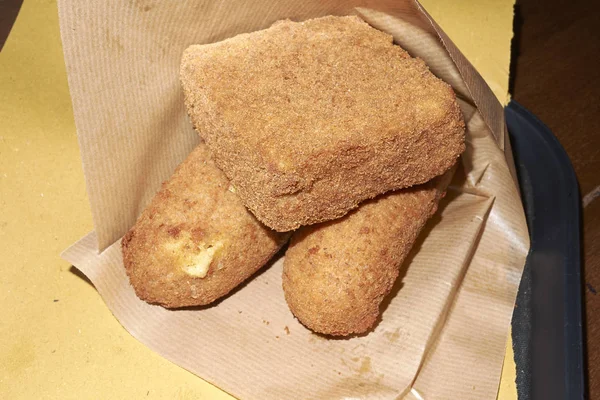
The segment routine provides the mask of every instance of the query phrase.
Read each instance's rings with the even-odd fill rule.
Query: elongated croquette
[[[206,145],[202,143],[194,150],[162,187],[131,229],[122,240],[122,249],[124,264],[131,283],[138,297],[150,303],[155,303],[171,308],[209,304],[225,295],[265,265],[287,240],[290,235],[275,232],[261,224],[244,206],[225,176],[210,159]]]
[[[392,288],[398,276],[400,267],[426,222],[436,212],[438,203],[451,179],[453,170],[421,186],[389,193],[364,203],[356,210],[339,220],[301,228],[293,235],[285,257],[283,273],[283,287],[286,300],[293,314],[306,326],[316,332],[332,335],[346,335],[364,333],[372,327],[380,313],[380,304]]]

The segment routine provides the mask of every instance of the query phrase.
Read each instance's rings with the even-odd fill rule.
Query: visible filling
[[[193,277],[202,278],[206,277],[209,271],[211,264],[217,253],[223,246],[223,242],[217,241],[213,243],[203,243],[195,244],[189,237],[166,243],[165,248],[176,256],[178,266],[187,274]]]

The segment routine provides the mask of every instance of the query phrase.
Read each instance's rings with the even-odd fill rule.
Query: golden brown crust
[[[379,307],[383,299],[390,291],[399,273],[399,268],[426,222],[436,211],[438,202],[451,178],[452,170],[421,186],[390,193],[364,203],[356,210],[339,220],[301,228],[293,235],[285,257],[283,275],[283,287],[286,300],[293,314],[306,326],[316,332],[332,335],[346,335],[364,333],[373,326],[380,313]]]
[[[233,193],[228,180],[209,158],[206,144],[200,144],[177,169],[169,181],[165,182],[148,207],[144,210],[136,223],[122,240],[123,261],[128,275],[138,297],[148,302],[160,304],[170,308],[208,304],[225,295],[249,277],[267,262],[285,242],[290,235],[275,232],[262,225],[244,206],[238,196]]]
[[[187,110],[195,127],[207,143],[216,163],[232,181],[244,203],[262,222],[278,231],[288,231],[298,227],[341,217],[364,200],[388,191],[423,183],[448,170],[464,149],[464,122],[451,87],[434,76],[420,59],[412,58],[400,47],[392,44],[392,37],[374,29],[357,17],[325,17],[300,23],[281,21],[267,30],[241,35],[215,44],[191,46],[183,54],[181,69],[181,78]]]

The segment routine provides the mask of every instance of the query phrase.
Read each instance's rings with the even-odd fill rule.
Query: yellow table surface
[[[25,0],[16,22],[0,56],[0,335],[0,399],[113,399],[117,398],[222,399],[231,397],[199,378],[155,354],[128,334],[111,314],[94,288],[67,263],[59,258],[59,252],[93,229],[80,160],[61,46],[55,0]],[[502,102],[507,102],[508,77],[514,0],[422,0],[423,4],[480,72]],[[506,359],[498,399],[516,399],[515,369],[509,336]]]

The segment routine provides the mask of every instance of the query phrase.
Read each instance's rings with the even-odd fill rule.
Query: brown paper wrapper
[[[62,256],[90,278],[117,319],[135,337],[160,354],[237,397],[246,399],[285,398],[382,398],[431,399],[446,398],[479,399],[496,397],[506,338],[521,273],[529,247],[527,228],[515,181],[502,108],[485,82],[421,6],[415,1],[320,1],[262,0],[247,2],[128,0],[90,1],[60,0],[59,7],[61,31],[80,147],[95,230],[65,251]],[[386,303],[381,320],[370,334],[346,339],[327,339],[312,333],[297,322],[287,308],[281,288],[282,258],[213,307],[172,311],[144,303],[135,296],[123,269],[119,241],[160,186],[199,141],[186,118],[178,76],[180,57],[187,45],[215,42],[241,33],[263,29],[280,19],[304,20],[324,15],[358,15],[374,27],[393,35],[396,42],[415,56],[421,57],[436,75],[455,87],[467,125],[467,149],[462,159],[463,168],[405,264],[393,292]]]

